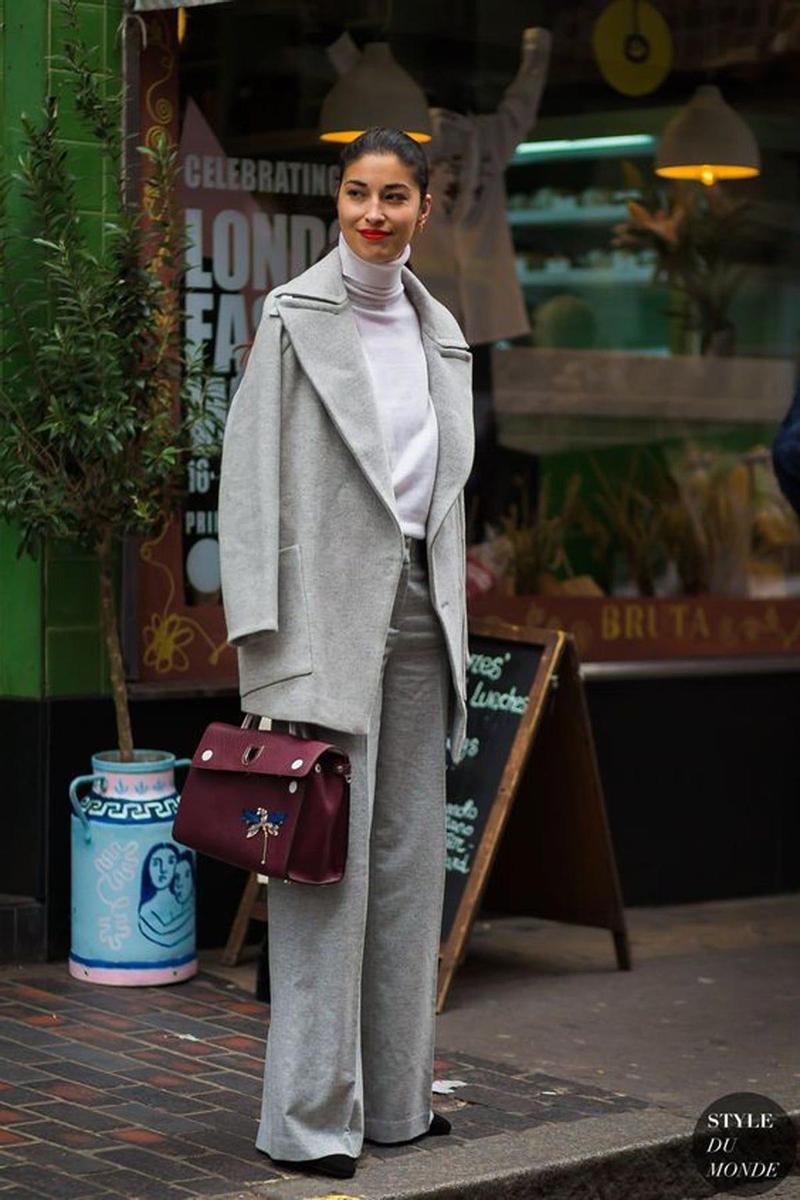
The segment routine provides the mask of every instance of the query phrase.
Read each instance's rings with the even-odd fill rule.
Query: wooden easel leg
[[[259,893],[263,885],[259,882],[258,875],[254,872],[249,874],[243,892],[229,935],[225,949],[221,957],[221,962],[227,966],[236,966],[239,961],[251,919],[266,920],[266,905],[259,902]]]
[[[627,931],[612,931],[616,957],[618,968],[622,970],[630,970],[632,966],[628,936]]]
[[[456,970],[456,964],[452,957],[445,954],[440,956],[437,978],[437,990],[436,1011],[437,1015],[443,1011],[448,993]]]

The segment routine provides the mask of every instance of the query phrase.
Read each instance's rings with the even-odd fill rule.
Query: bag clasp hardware
[[[251,744],[244,749],[241,758],[243,765],[247,766],[256,761],[263,751],[264,747],[263,745],[258,746]]]

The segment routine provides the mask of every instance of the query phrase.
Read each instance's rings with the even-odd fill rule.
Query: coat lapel
[[[474,430],[471,357],[454,318],[444,325],[430,294],[421,282],[411,271],[403,267],[403,280],[408,295],[419,315],[428,370],[429,387],[438,422],[438,460],[427,525],[427,543],[431,545],[445,517],[467,481],[474,457]]]
[[[272,296],[300,363],[362,471],[387,509],[397,519],[389,459],[383,439],[378,409],[357,324],[343,282],[337,247],[296,279],[277,289]],[[419,315],[428,370],[429,388],[439,427],[439,452],[427,528],[427,541],[430,546],[443,520],[467,480],[472,463],[474,448],[470,361],[464,352],[464,344],[454,320],[446,325],[423,284],[404,266],[401,274],[408,295]]]

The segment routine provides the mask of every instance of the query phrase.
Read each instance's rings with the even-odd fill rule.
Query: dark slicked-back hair
[[[423,199],[428,189],[429,168],[426,156],[420,144],[399,129],[374,126],[367,129],[352,141],[344,145],[340,153],[341,174],[343,178],[347,166],[366,154],[393,154],[410,169]]]

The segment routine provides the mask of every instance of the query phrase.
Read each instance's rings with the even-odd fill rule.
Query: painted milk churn
[[[76,777],[70,785],[72,886],[70,975],[94,983],[128,986],[167,984],[185,979],[197,973],[195,926],[195,853],[172,839],[172,826],[178,803],[174,777],[174,769],[190,765],[190,759],[178,759],[168,751],[134,750],[134,761],[121,763],[117,750],[92,755],[92,774]],[[88,793],[78,795],[89,784]]]

